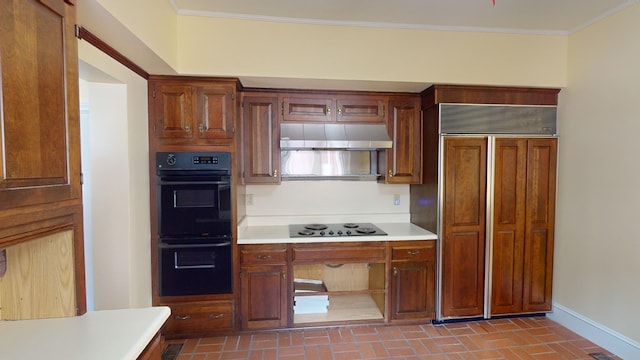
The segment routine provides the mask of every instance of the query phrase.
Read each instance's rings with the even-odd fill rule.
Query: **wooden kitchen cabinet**
[[[234,137],[235,102],[237,82],[235,80],[213,79],[206,81],[198,81],[191,79],[164,77],[150,77],[149,82],[149,94],[151,133],[163,143],[189,145],[206,144],[213,140],[230,140]]]
[[[402,242],[389,242],[391,254],[390,295],[390,320],[429,320],[435,318],[435,291],[436,247],[435,241],[404,241]]]
[[[496,315],[543,311],[551,311],[551,296],[556,173],[557,139],[551,138],[529,139],[504,139],[496,139],[495,148],[495,174],[492,270],[491,314]]]
[[[45,280],[36,273],[43,266],[21,270],[9,277],[17,276],[18,284],[29,285],[13,287],[10,292],[23,319],[56,316],[80,315],[86,312],[81,184],[79,94],[77,41],[75,37],[76,9],[72,2],[60,0],[39,1],[1,0],[0,5],[0,102],[0,225],[0,249],[24,243],[26,251],[21,251],[17,258],[27,260],[42,257],[68,261],[63,269],[67,276],[47,281],[30,282],[32,275],[36,275],[34,279]],[[29,243],[39,243],[41,239],[62,240],[70,247],[61,255],[44,246],[45,252],[29,247]],[[10,315],[9,293],[0,290],[5,296],[2,302],[4,316]],[[43,312],[60,305],[60,300],[65,302],[65,311],[46,316]],[[6,278],[5,288],[10,284]]]
[[[278,99],[277,95],[257,93],[245,93],[242,98],[243,144],[242,149],[243,153],[243,179],[246,184],[280,184],[280,133],[278,113]]]
[[[228,330],[229,331],[233,330],[234,318],[234,304],[232,300],[221,300],[219,301],[200,301],[176,303],[167,303],[162,305],[171,306],[171,314],[161,331],[164,336],[169,338],[190,336]]]
[[[421,182],[421,121],[420,108],[421,104],[419,96],[407,95],[409,96],[395,96],[390,98],[389,105],[387,126],[393,142],[393,148],[385,150],[385,156],[380,158],[385,162],[381,164],[382,174],[381,181],[393,184],[416,184]]]
[[[247,330],[271,328],[282,328],[287,326],[289,310],[288,299],[287,252],[286,244],[279,244],[275,245],[240,245],[240,277],[241,289],[240,296],[241,308],[240,316],[241,328]]]
[[[80,132],[79,125],[77,41],[74,37],[76,9],[62,0],[37,1],[3,0],[0,4],[0,100],[0,128],[3,132],[0,141],[0,189],[0,211],[31,205],[46,204],[70,200],[80,201],[81,194],[80,173]]]
[[[364,123],[383,123],[386,117],[385,108],[386,110],[387,100],[386,96],[375,95],[319,94],[281,94],[282,112],[282,121],[287,122],[341,122]]]
[[[476,317],[484,315],[485,232],[487,141],[486,137],[454,138],[444,138],[444,189],[442,247],[442,259],[441,310],[443,318],[456,317]]]

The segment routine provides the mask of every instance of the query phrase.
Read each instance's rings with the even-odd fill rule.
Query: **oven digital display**
[[[193,164],[218,164],[218,157],[216,156],[194,156],[193,159]]]

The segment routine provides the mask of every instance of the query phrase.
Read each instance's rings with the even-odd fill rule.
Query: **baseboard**
[[[624,359],[640,359],[640,343],[626,337],[582,315],[575,312],[568,308],[554,302],[552,313],[547,314],[548,318],[559,323],[565,327],[603,348]]]

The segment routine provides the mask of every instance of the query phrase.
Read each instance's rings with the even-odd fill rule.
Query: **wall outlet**
[[[248,206],[253,205],[254,201],[254,195],[252,194],[246,194],[246,205]]]
[[[401,202],[400,201],[400,195],[398,194],[394,194],[393,199],[394,197],[394,205],[399,206]]]

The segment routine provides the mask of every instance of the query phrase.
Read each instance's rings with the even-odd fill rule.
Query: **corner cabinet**
[[[421,178],[421,117],[420,106],[421,108],[421,101],[419,96],[410,96],[395,96],[390,98],[389,103],[387,126],[390,135],[393,142],[393,148],[385,150],[384,162],[381,167],[382,171],[381,181],[392,184],[416,184],[420,182]]]
[[[278,112],[278,96],[266,93],[244,93],[242,99],[242,125],[243,177],[245,184],[280,184],[280,134]]]
[[[234,135],[235,103],[238,84],[236,80],[228,79],[214,79],[210,80],[174,77],[150,77],[149,82],[149,91],[150,133],[163,143],[189,145],[206,144],[213,140],[231,140]]]

